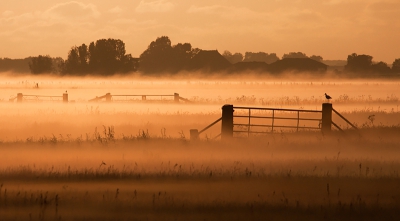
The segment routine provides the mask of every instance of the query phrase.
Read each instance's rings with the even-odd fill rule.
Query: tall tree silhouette
[[[84,44],[80,45],[82,46],[77,47],[75,46],[70,49],[67,60],[64,63],[62,72],[65,74],[72,74],[77,75],[86,73],[89,71],[88,62],[89,55],[88,52],[88,47]]]
[[[288,54],[284,54],[282,57],[282,59],[289,58],[308,58],[308,57],[305,53],[299,52],[291,52]]]
[[[345,69],[347,71],[355,72],[370,71],[371,69],[372,63],[372,59],[373,57],[369,55],[357,55],[356,53],[352,53],[354,54],[348,55],[347,62]]]
[[[100,39],[95,42],[91,42],[88,46],[84,44],[78,47],[72,47],[69,52],[68,57],[63,66],[63,73],[68,74],[85,74],[90,73],[104,75],[110,75],[116,73],[123,73],[132,71],[136,71],[138,63],[130,54],[126,54],[125,45],[123,41],[118,39]]]
[[[118,39],[101,39],[96,41],[96,43],[92,42],[89,46],[89,66],[92,72],[96,72],[105,75],[112,74],[121,71],[121,68],[126,60],[125,55],[126,51],[125,50],[125,46],[124,42]]]
[[[395,73],[400,73],[400,57],[399,59],[395,59],[395,60],[392,65],[392,71]]]
[[[180,43],[176,45],[172,46],[170,39],[166,36],[162,36],[151,42],[147,49],[141,54],[139,59],[140,65],[139,70],[148,73],[174,72],[184,69],[192,57],[194,53],[199,50],[192,48],[191,44],[187,43],[182,44]]]
[[[32,57],[31,61],[29,62],[29,66],[31,73],[36,74],[46,73],[50,73],[53,72],[53,67],[52,58],[48,55],[44,56],[40,55],[36,57]]]
[[[166,36],[162,36],[151,42],[147,49],[141,54],[139,59],[140,65],[139,70],[143,71],[144,72],[159,72],[166,71],[167,68],[171,58],[170,56],[172,51],[172,48],[170,39]]]
[[[311,57],[310,55],[310,59],[312,59],[316,61],[321,62],[323,61],[323,58],[320,56],[316,55],[312,55]]]
[[[83,44],[77,48],[78,53],[79,57],[79,59],[80,71],[85,72],[89,71],[88,70],[88,66],[89,54],[87,45]]]
[[[30,61],[31,63],[32,57],[26,57],[28,58],[20,59],[0,58],[0,72],[3,72],[10,71],[14,73],[26,73],[31,72],[29,65]]]
[[[250,52],[246,52],[245,55],[244,60],[242,61],[247,62],[265,62],[268,64],[270,64],[278,60],[280,60],[279,59],[275,53],[267,54],[269,53],[261,52],[256,52],[258,53]]]
[[[375,73],[386,74],[391,72],[392,70],[388,67],[387,63],[380,61],[382,62],[375,63],[377,64],[372,64],[371,69],[371,71]]]
[[[224,57],[232,64],[239,63],[237,62],[242,62],[244,57],[243,56],[241,53],[237,53],[233,54],[229,51],[226,50],[222,55]]]
[[[179,43],[176,45],[172,46],[171,63],[169,68],[171,72],[176,72],[181,70],[184,69],[189,62],[193,55],[193,50],[191,44],[187,43]]]

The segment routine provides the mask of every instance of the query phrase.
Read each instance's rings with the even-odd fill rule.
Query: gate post
[[[68,103],[68,94],[67,93],[63,93],[63,101],[64,103]]]
[[[23,94],[22,93],[18,93],[17,96],[17,102],[22,102],[23,100]]]
[[[190,140],[193,141],[198,140],[199,136],[198,130],[196,129],[190,129]]]
[[[323,103],[322,106],[322,120],[321,129],[323,133],[332,131],[331,130],[332,120],[332,104],[330,103]]]
[[[179,94],[178,93],[174,93],[174,101],[175,103],[179,103]]]
[[[105,99],[106,97],[106,102],[111,102],[111,99],[112,97],[110,93],[106,93]]]
[[[221,140],[227,140],[232,138],[233,136],[233,114],[234,110],[233,109],[233,105],[224,105],[222,108],[222,113]]]

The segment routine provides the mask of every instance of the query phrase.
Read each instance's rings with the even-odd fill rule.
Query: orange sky
[[[200,1],[188,0],[81,0],[74,1],[62,0],[2,0],[0,6],[0,57],[20,58],[41,55],[59,56],[65,58],[71,46],[89,43],[101,38],[119,38],[126,43],[127,52],[136,57],[147,48],[150,42],[163,35],[169,36],[173,44],[187,42],[200,49],[218,49],[221,53],[225,50],[244,53],[248,51],[274,53],[281,57],[284,53],[300,51],[309,55],[319,55],[326,59],[346,59],[349,54],[353,53],[373,55],[375,61],[384,61],[391,64],[395,58],[400,58],[400,0],[251,0],[247,1],[237,0],[204,0]]]

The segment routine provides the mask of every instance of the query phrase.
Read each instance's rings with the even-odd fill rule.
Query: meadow
[[[371,81],[308,80],[291,82],[277,79],[249,79],[172,80],[108,78],[102,79],[63,79],[22,77],[1,79],[0,107],[0,220],[244,220],[398,220],[400,204],[400,141],[399,82]],[[210,140],[220,132],[220,123],[211,128],[197,141],[189,141],[189,130],[203,128],[220,117],[222,105],[252,106],[320,110],[325,92],[333,96],[332,106],[358,127],[358,131],[349,129],[344,133],[335,130],[330,134],[312,131],[290,132],[276,132],[248,138],[238,137],[230,141]],[[106,94],[172,94],[176,92],[194,103],[120,102],[86,102],[91,98]],[[72,102],[67,104],[47,101],[12,103],[7,100],[18,93],[31,94],[62,94],[66,89]],[[334,118],[344,128],[348,128],[347,124]],[[39,82],[39,89],[34,88],[34,82]]]

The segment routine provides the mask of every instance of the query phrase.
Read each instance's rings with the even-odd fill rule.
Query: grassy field
[[[363,129],[359,134],[333,134],[328,136],[313,132],[290,134],[272,134],[262,138],[246,139],[237,139],[231,142],[207,141],[190,142],[185,139],[132,137],[128,140],[103,137],[103,141],[96,139],[77,141],[9,142],[0,144],[1,157],[0,183],[1,187],[0,206],[0,220],[221,220],[289,220],[397,220],[400,216],[398,209],[400,205],[400,156],[398,128]]]
[[[400,119],[398,82],[372,81],[321,81],[311,80],[287,82],[276,79],[197,80],[113,79],[44,79],[4,78],[0,83],[0,206],[0,221],[7,220],[400,220],[400,194]],[[333,107],[358,127],[359,131],[349,129],[349,125],[334,115],[333,121],[346,130],[345,134],[335,130],[330,134],[307,131],[297,133],[276,131],[260,136],[245,137],[224,141],[208,139],[220,133],[220,123],[206,131],[198,141],[189,141],[189,129],[201,129],[221,117],[221,105],[251,106],[320,110],[324,92],[333,96]],[[156,103],[88,103],[88,99],[108,93],[117,94],[152,94],[177,92],[195,102],[190,104]],[[67,89],[72,103],[36,102],[11,103],[7,100],[18,93],[33,94],[61,95]],[[40,89],[31,88],[34,82],[39,82]]]

